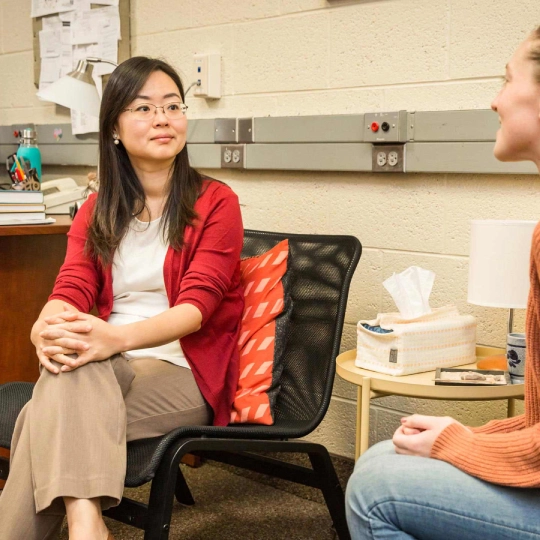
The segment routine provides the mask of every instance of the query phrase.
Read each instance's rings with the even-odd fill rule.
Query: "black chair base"
[[[169,528],[174,495],[179,503],[190,505],[195,503],[179,467],[180,461],[185,454],[191,453],[205,458],[291,481],[321,490],[332,519],[334,528],[340,540],[351,540],[345,517],[344,494],[328,452],[324,446],[304,441],[278,441],[201,438],[186,438],[178,441],[168,449],[161,462],[152,485],[149,506],[124,498],[119,506],[106,511],[105,515],[121,522],[145,530],[144,540],[167,540],[169,536]],[[257,455],[256,452],[282,452],[308,454],[312,468],[304,467],[266,456]]]

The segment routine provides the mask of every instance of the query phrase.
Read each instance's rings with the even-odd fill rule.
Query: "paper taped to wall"
[[[31,9],[31,17],[38,17],[57,13],[66,11],[70,11],[74,9],[75,0],[32,0]]]

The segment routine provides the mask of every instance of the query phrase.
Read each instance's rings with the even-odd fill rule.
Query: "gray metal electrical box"
[[[214,143],[234,143],[238,141],[237,128],[237,118],[215,118]]]
[[[380,143],[407,142],[407,111],[399,111],[397,112],[371,113],[364,114],[364,142]]]

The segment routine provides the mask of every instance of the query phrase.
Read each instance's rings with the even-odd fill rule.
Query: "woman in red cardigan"
[[[186,143],[187,124],[183,85],[172,67],[159,60],[136,56],[120,65],[111,76],[104,93],[100,113],[99,171],[100,190],[81,207],[69,231],[67,255],[50,296],[30,334],[42,369],[31,400],[19,415],[13,438],[10,475],[0,500],[0,536],[3,540],[44,539],[56,534],[67,512],[70,540],[112,539],[102,519],[101,511],[119,503],[122,496],[126,463],[126,441],[162,435],[182,425],[227,425],[238,377],[238,339],[243,303],[239,269],[243,232],[238,197],[224,183],[201,177],[189,164]],[[99,317],[89,314],[95,306]]]
[[[540,540],[540,231],[540,224],[533,235],[530,272],[531,286],[528,303],[526,328],[527,346],[525,412],[524,416],[491,422],[480,428],[468,428],[452,418],[414,415],[403,419],[392,440],[381,443],[368,450],[358,462],[347,488],[347,520],[354,540],[381,539],[480,540]],[[540,26],[522,44],[507,65],[504,86],[492,104],[500,119],[494,152],[500,161],[532,160],[540,168]]]

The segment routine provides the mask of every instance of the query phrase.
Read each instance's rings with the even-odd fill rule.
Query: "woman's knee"
[[[346,516],[352,539],[367,539],[372,538],[370,513],[377,504],[381,491],[385,491],[384,484],[386,483],[384,476],[389,469],[388,462],[395,454],[393,445],[391,441],[385,441],[370,448],[357,462],[353,473],[348,482],[346,490]]]
[[[61,372],[57,374],[51,373],[43,369],[39,379],[34,388],[31,402],[33,411],[40,411],[44,409],[57,412],[66,411],[72,415],[74,404],[79,408],[90,408],[99,403],[111,407],[123,402],[121,389],[110,359],[102,361],[88,363],[72,371]]]
[[[376,445],[367,451],[358,461],[347,487],[347,501],[348,512],[364,516],[377,514],[381,520],[390,519],[386,514],[394,504],[406,501],[424,504],[435,495],[435,487],[444,482],[447,487],[446,489],[439,487],[436,495],[440,500],[447,499],[450,504],[455,494],[450,493],[451,487],[464,482],[470,477],[447,463],[438,460],[415,456],[400,455],[396,454],[391,440]]]
[[[347,484],[346,497],[346,501],[348,509],[357,514],[366,512],[373,505],[378,493],[380,493],[386,483],[385,475],[393,476],[395,474],[389,466],[389,461],[396,456],[392,441],[383,441],[370,448],[356,463],[354,471]]]

